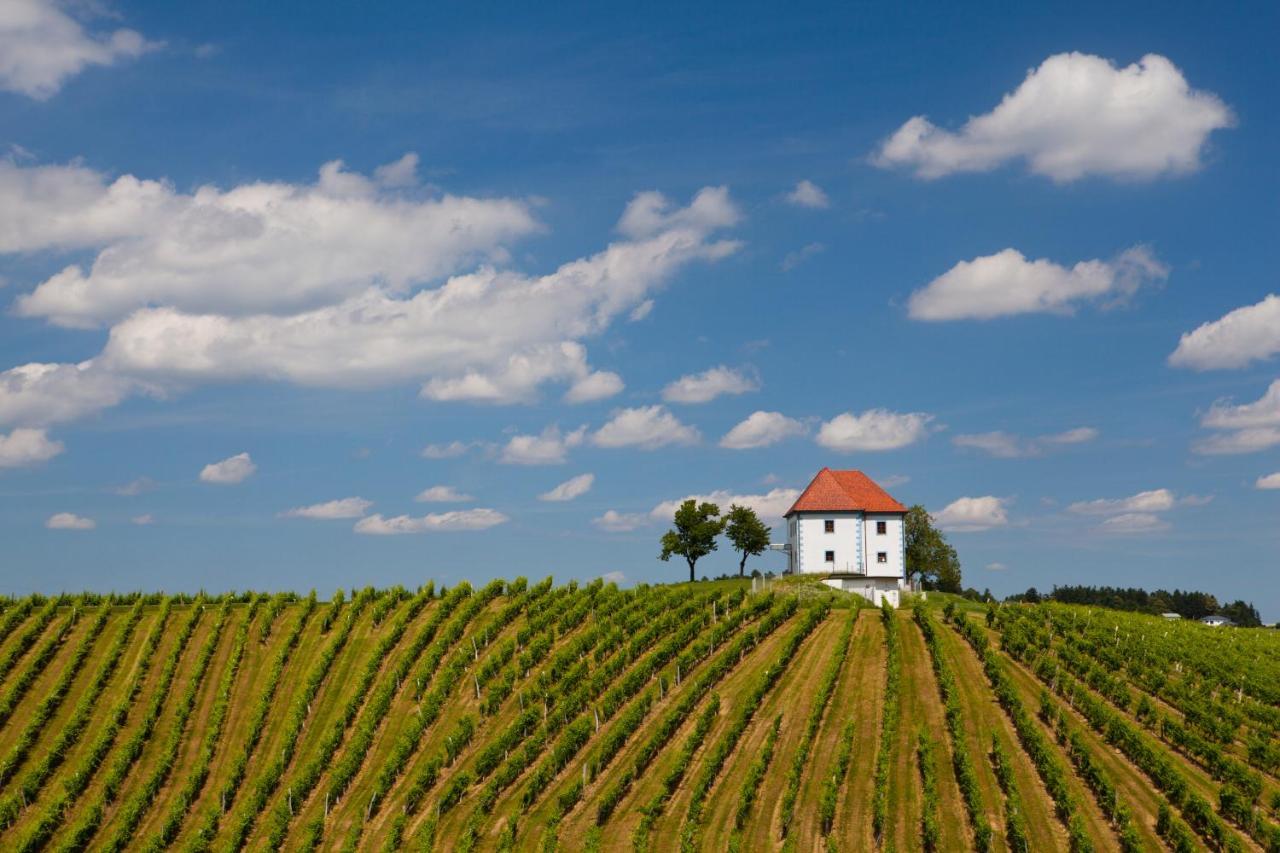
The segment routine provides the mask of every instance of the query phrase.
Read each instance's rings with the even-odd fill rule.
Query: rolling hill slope
[[[895,612],[862,608],[852,599],[722,583],[619,589],[599,583],[562,586],[518,580],[475,588],[363,591],[326,602],[292,596],[74,598],[6,600],[0,613],[0,848],[11,850],[783,849],[1010,850],[1280,849],[1280,633],[1216,629],[1112,612],[1052,605],[1002,607],[983,614],[933,600]]]

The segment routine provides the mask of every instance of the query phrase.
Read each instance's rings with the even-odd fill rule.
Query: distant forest
[[[1061,603],[1100,606],[1120,610],[1151,614],[1176,613],[1186,619],[1199,619],[1205,616],[1217,614],[1227,617],[1241,627],[1258,627],[1262,625],[1260,615],[1252,603],[1239,600],[1221,606],[1215,596],[1206,592],[1176,590],[1172,591],[1156,590],[1151,592],[1138,588],[1078,586],[1055,586],[1050,593],[1040,593],[1033,587],[1022,593],[1010,596],[1005,600],[1026,602],[1055,601]]]

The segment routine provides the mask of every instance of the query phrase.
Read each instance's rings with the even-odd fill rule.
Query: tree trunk
[[[695,561],[691,559],[687,560],[689,566],[690,574],[690,581],[691,583],[695,581]]]
[[[745,565],[748,555],[744,550],[740,562],[740,567],[739,572],[740,578],[744,577]]]

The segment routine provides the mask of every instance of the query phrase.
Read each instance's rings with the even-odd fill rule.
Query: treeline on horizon
[[[1202,591],[1165,590],[1159,589],[1149,592],[1140,588],[1074,585],[1055,586],[1050,593],[1039,593],[1033,586],[1023,593],[1007,596],[1006,601],[1037,603],[1041,601],[1052,601],[1068,604],[1099,606],[1111,609],[1157,615],[1165,613],[1178,613],[1183,619],[1197,620],[1210,615],[1223,615],[1242,627],[1259,627],[1263,624],[1260,615],[1252,603],[1239,600],[1221,606],[1214,595]]]

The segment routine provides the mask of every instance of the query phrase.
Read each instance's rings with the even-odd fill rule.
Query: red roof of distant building
[[[788,511],[787,516],[799,512],[860,511],[872,512],[905,512],[907,508],[892,497],[866,475],[857,470],[834,471],[824,466]]]

